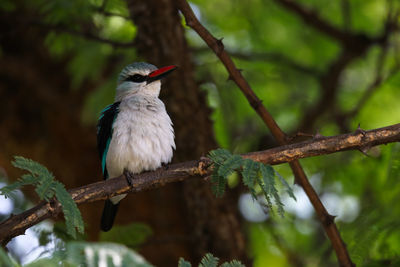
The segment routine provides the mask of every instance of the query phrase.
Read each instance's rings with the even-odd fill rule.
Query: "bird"
[[[103,109],[98,120],[97,129],[97,146],[101,162],[102,171],[104,179],[114,178],[124,174],[130,185],[135,175],[145,171],[151,171],[171,162],[175,145],[173,124],[167,112],[164,104],[159,98],[161,87],[161,80],[178,67],[174,65],[159,68],[146,62],[135,62],[123,68],[118,77],[114,103],[109,105]],[[122,194],[106,200],[101,219],[100,227],[102,231],[108,231],[112,228],[119,204],[126,194]]]

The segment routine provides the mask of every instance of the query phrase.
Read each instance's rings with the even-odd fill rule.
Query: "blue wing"
[[[120,102],[116,102],[108,106],[102,111],[97,125],[97,144],[98,150],[102,165],[102,170],[104,179],[108,179],[108,174],[106,166],[106,158],[109,146],[112,136],[113,129],[113,125],[114,121],[117,116],[119,109]]]

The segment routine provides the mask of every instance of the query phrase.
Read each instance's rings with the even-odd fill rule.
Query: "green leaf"
[[[199,267],[217,267],[218,265],[219,258],[218,258],[214,256],[210,253],[207,253],[202,259],[199,265]]]
[[[54,191],[56,184],[56,182],[51,179],[41,179],[38,185],[35,189],[36,192],[40,198],[45,200],[48,201],[54,196]]]
[[[80,212],[76,204],[69,193],[61,183],[56,182],[55,191],[56,197],[62,206],[63,211],[68,233],[76,239],[76,228],[80,234],[84,232],[84,223]]]
[[[265,190],[268,194],[272,194],[275,188],[275,181],[274,179],[275,173],[272,167],[268,165],[261,164],[260,166],[260,170],[263,182],[264,182],[264,186]]]
[[[227,262],[222,264],[222,265],[219,266],[221,267],[247,267],[239,261],[237,260],[232,260],[231,262],[227,263]]]
[[[216,168],[215,170],[214,168],[212,175],[211,173],[211,177],[212,187],[211,186],[212,191],[216,197],[222,197],[225,191],[227,180],[227,179],[223,177],[218,175],[218,168]]]
[[[29,265],[24,265],[24,267],[57,267],[61,266],[65,267],[70,266],[70,267],[74,266],[74,267],[78,265],[65,264],[67,263],[63,262],[63,265],[60,265],[60,259],[56,258],[58,257],[53,257],[51,258],[42,258],[28,264]]]
[[[67,254],[66,256],[68,261],[74,264],[78,264],[80,266],[100,266],[102,265],[110,267],[123,266],[148,267],[153,266],[147,262],[143,257],[136,252],[122,245],[111,243],[106,243],[100,242],[96,243],[82,242],[68,242],[66,249]]]
[[[257,177],[257,173],[259,170],[259,163],[254,161],[250,159],[245,159],[243,162],[243,168],[242,172],[243,182],[245,185],[251,189],[253,189],[255,186]]]
[[[15,156],[14,159],[15,159],[12,163],[13,166],[27,171],[31,173],[36,176],[41,176],[48,179],[53,179],[54,177],[52,173],[48,171],[48,169],[39,163],[34,161],[30,159],[25,158],[21,156]]]
[[[260,170],[261,170],[264,188],[263,189],[269,196],[269,197],[273,196],[276,205],[277,205],[278,212],[282,217],[284,213],[283,204],[281,201],[280,197],[276,188],[275,181],[275,172],[273,168],[271,166],[263,164]],[[269,205],[271,204],[270,202]]]
[[[190,262],[186,261],[182,258],[180,258],[178,263],[178,267],[190,267],[192,266]]]
[[[147,224],[141,223],[132,223],[132,224],[121,226],[117,225],[113,227],[110,231],[106,232],[100,232],[100,240],[105,241],[123,244],[129,247],[135,247],[145,242],[153,233],[151,228]]]
[[[19,267],[20,265],[13,259],[0,247],[0,266],[15,267]]]
[[[232,155],[228,150],[224,149],[217,149],[210,151],[208,156],[215,164],[219,164],[219,165],[224,163],[228,158],[232,156]]]
[[[297,201],[297,200],[294,194],[292,189],[283,177],[276,171],[275,172],[276,174],[282,184],[286,189],[286,191],[289,195],[290,197],[296,201]]]
[[[35,191],[41,199],[48,201],[55,196],[61,205],[66,223],[67,233],[76,238],[76,228],[80,234],[84,232],[84,224],[79,209],[62,183],[55,181],[53,174],[44,166],[30,159],[19,156],[15,156],[15,160],[11,163],[16,167],[27,171],[30,173],[22,175],[21,179],[14,183],[1,189],[0,190],[1,194],[8,196],[12,195],[12,191],[24,185],[36,185]]]
[[[226,178],[236,170],[242,166],[243,160],[241,156],[237,155],[231,155],[230,157],[225,160],[219,168],[218,171],[218,175],[223,177]]]

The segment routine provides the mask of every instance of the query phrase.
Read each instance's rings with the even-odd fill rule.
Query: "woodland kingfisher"
[[[159,69],[152,64],[141,62],[136,62],[125,67],[119,75],[116,90],[115,102],[102,110],[97,127],[97,143],[104,179],[114,178],[123,174],[127,177],[146,171],[154,170],[171,161],[175,147],[173,126],[164,104],[159,98],[161,84],[160,80],[177,68],[176,66],[168,66]],[[116,196],[106,200],[101,219],[101,231],[109,231],[112,227],[118,208],[120,200],[126,196],[125,194]]]

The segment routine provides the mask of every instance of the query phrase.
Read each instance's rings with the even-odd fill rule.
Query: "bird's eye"
[[[139,74],[133,74],[135,75],[131,75],[126,78],[125,81],[129,81],[137,83],[140,83],[145,81],[147,77],[145,76],[143,76]]]

